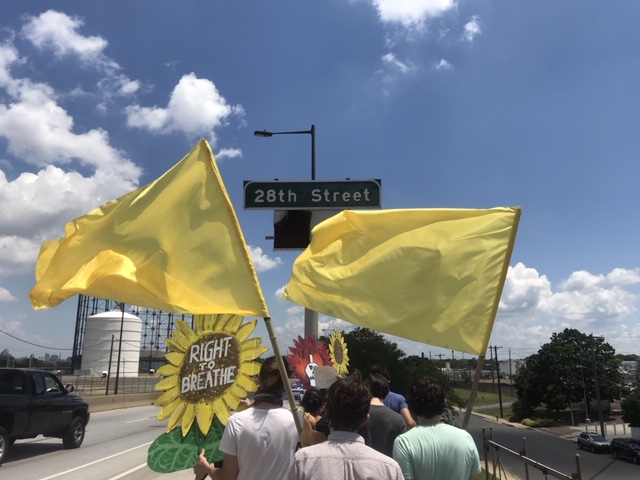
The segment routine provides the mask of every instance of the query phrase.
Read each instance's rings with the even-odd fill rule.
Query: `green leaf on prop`
[[[181,428],[176,428],[169,433],[164,433],[156,439],[149,448],[147,462],[148,467],[157,473],[169,473],[192,468],[197,461],[201,450],[205,448],[205,455],[209,463],[217,462],[223,459],[224,455],[218,448],[225,427],[215,417],[207,436],[202,435],[195,421],[186,437],[182,437]]]

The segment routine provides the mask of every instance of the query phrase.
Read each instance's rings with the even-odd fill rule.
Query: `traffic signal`
[[[274,250],[303,250],[309,245],[311,237],[311,226],[312,212],[304,210],[290,210],[288,211],[274,211]]]

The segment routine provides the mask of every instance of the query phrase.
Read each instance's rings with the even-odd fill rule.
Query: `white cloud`
[[[386,53],[382,58],[383,63],[387,66],[403,74],[409,72],[413,68],[410,64],[401,62],[397,59],[393,53]]]
[[[473,16],[469,22],[464,25],[462,39],[471,43],[473,42],[474,38],[482,33],[480,26],[480,20],[478,16]]]
[[[277,267],[283,263],[280,257],[272,258],[265,254],[260,247],[255,247],[249,246],[249,251],[255,267],[258,272],[262,272],[271,270]]]
[[[235,116],[241,119],[244,115],[244,108],[239,105],[229,105],[225,98],[221,96],[213,82],[207,79],[198,79],[193,72],[182,77],[171,94],[167,107],[143,107],[135,105],[126,108],[128,126],[146,129],[155,133],[168,133],[176,131],[182,132],[190,137],[207,136],[215,143],[215,136],[213,130],[218,127],[226,125],[231,116]]]
[[[445,59],[441,59],[440,61],[436,63],[434,67],[436,71],[443,70],[449,70],[453,68],[453,65]]]
[[[49,10],[36,17],[29,17],[22,30],[23,35],[37,47],[42,50],[48,49],[53,51],[54,55],[61,57],[72,55],[76,56],[88,63],[103,63],[105,60],[102,53],[107,45],[107,41],[100,37],[95,36],[85,37],[76,31],[85,24],[80,18],[74,17],[53,10]]]
[[[242,156],[242,151],[241,149],[229,148],[221,148],[215,155],[216,159],[221,160],[227,158],[241,158]]]
[[[17,298],[11,294],[11,292],[6,289],[2,287],[0,287],[0,303],[5,302],[13,301],[17,300]]]
[[[426,20],[437,17],[454,8],[456,3],[455,0],[370,0],[378,12],[381,21],[400,24],[405,27],[419,27],[423,26]]]

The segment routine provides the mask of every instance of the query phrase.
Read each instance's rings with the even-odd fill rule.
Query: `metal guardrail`
[[[74,385],[74,391],[84,396],[97,395],[111,395],[115,393],[115,376],[113,373],[109,379],[107,376],[83,375],[65,375],[60,379],[64,385],[70,384]],[[161,377],[154,375],[141,374],[139,377],[120,377],[118,383],[118,394],[149,393],[155,392],[155,386]],[[107,392],[107,385],[109,390]]]
[[[562,480],[582,480],[580,457],[579,453],[575,455],[576,461],[576,472],[568,475],[553,469],[528,457],[527,452],[526,438],[523,436],[523,449],[519,452],[517,452],[497,443],[493,439],[493,428],[490,429],[490,435],[487,437],[485,428],[483,428],[483,441],[485,452],[485,470],[488,475],[492,475],[491,479],[500,479],[502,474],[506,475],[499,453],[503,452],[516,458],[523,462],[524,466],[526,480],[530,480],[529,466],[530,466],[542,472],[546,479],[550,476]],[[489,472],[489,452],[491,453],[493,473]]]

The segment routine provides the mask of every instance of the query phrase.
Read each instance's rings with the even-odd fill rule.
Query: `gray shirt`
[[[401,434],[406,432],[406,424],[404,418],[398,413],[386,406],[382,405],[371,405],[369,412],[370,417],[368,422],[359,429],[357,433],[364,438],[365,444],[390,457],[393,457],[393,447],[395,439]]]
[[[300,449],[295,454],[292,480],[379,480],[383,479],[396,480],[404,480],[401,469],[396,461],[365,445],[363,438],[355,432],[333,431],[326,442]]]

